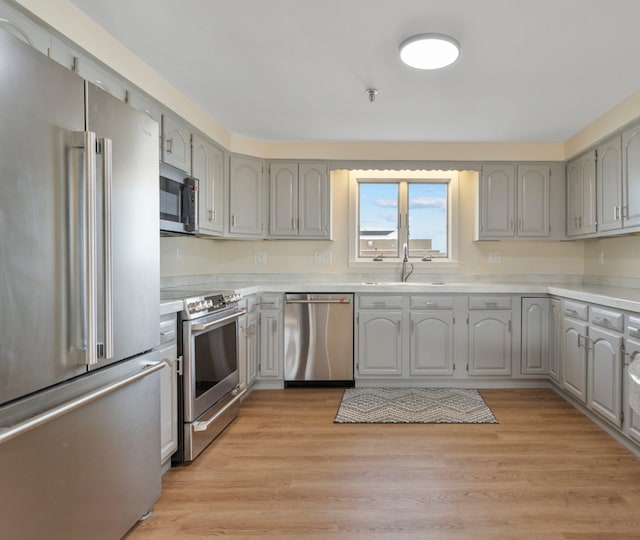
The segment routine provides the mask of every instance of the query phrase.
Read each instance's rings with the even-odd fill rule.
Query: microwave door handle
[[[196,230],[198,221],[197,216],[197,182],[195,179],[185,178],[183,194],[182,195],[182,217],[186,232],[193,232]]]
[[[114,356],[113,337],[113,286],[112,231],[112,186],[113,180],[112,157],[112,140],[108,138],[102,138],[101,143],[103,154],[103,201],[104,223],[103,254],[104,296],[103,302],[104,316],[104,358],[111,358]]]

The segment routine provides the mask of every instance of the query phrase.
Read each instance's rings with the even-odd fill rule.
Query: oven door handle
[[[241,309],[240,310],[220,319],[215,320],[207,323],[201,324],[196,323],[191,325],[191,331],[204,331],[219,325],[226,322],[236,319],[246,314],[247,310]]]
[[[212,417],[204,421],[197,421],[192,423],[192,427],[193,431],[197,432],[202,431],[206,431],[209,427],[212,424],[240,399],[242,398],[247,391],[246,389],[241,389],[237,388],[231,392],[234,398],[230,401]]]

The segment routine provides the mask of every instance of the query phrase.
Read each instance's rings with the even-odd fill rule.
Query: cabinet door
[[[586,364],[586,341],[587,327],[586,323],[579,322],[568,318],[563,318],[563,324],[562,345],[563,387],[575,397],[586,404],[586,395],[587,391],[586,382],[587,371]]]
[[[263,162],[257,159],[235,156],[230,157],[230,222],[229,231],[234,234],[259,237],[263,235]]]
[[[247,385],[250,386],[257,380],[258,374],[258,345],[257,322],[257,318],[256,314],[250,314],[247,316],[246,339],[246,353],[247,375]]]
[[[611,333],[594,326],[589,326],[588,372],[587,379],[588,383],[587,404],[592,410],[617,427],[621,427],[621,413],[622,397],[621,393],[622,377],[622,335]]]
[[[428,313],[411,313],[410,318],[411,323],[410,338],[410,375],[453,375],[454,370],[453,359],[453,312],[430,312]]]
[[[626,389],[630,383],[628,376],[628,371],[626,368],[624,372],[625,396],[625,402],[624,406],[625,414],[624,430],[625,434],[640,444],[640,414],[631,408],[628,401],[628,392]],[[640,341],[635,339],[625,339],[625,344],[626,362],[627,366],[640,355]]]
[[[193,138],[192,165],[192,175],[199,180],[199,233],[218,235],[223,234],[223,211],[224,195],[223,191],[224,179],[224,151],[216,147],[202,137],[194,134]]]
[[[522,298],[522,374],[543,375],[549,374],[549,298]]]
[[[581,162],[580,172],[581,190],[581,211],[579,223],[580,225],[579,230],[580,234],[590,234],[596,232],[596,217],[596,163],[595,152],[591,151]]]
[[[577,159],[568,163],[566,172],[567,192],[567,221],[566,228],[568,237],[575,236],[580,233],[579,222],[581,210],[581,203],[582,197],[581,193],[582,187],[580,178],[581,160]]]
[[[0,3],[0,29],[7,31],[22,41],[28,44],[45,55],[49,55],[51,43],[51,38],[50,34],[36,23],[18,11],[3,3]]]
[[[280,321],[281,316],[279,311],[261,312],[260,317],[260,359],[259,374],[261,378],[282,378],[282,363],[280,331],[282,325]]]
[[[162,120],[162,108],[159,104],[149,97],[135,90],[127,90],[127,102],[133,109],[145,113],[150,118],[157,122],[159,127],[158,131],[159,135],[158,145],[159,149],[159,156],[162,156],[162,132],[161,128]]]
[[[622,228],[622,149],[621,136],[617,137],[597,147],[597,212],[598,230],[602,232]]]
[[[596,233],[596,162],[595,151],[592,151],[568,163],[567,168],[567,236],[573,236]]]
[[[111,95],[124,102],[126,95],[125,87],[122,80],[117,75],[113,74],[100,66],[95,61],[80,53],[75,53],[74,66],[76,73],[84,79],[94,84]]]
[[[480,183],[480,238],[487,238],[514,237],[515,192],[515,167],[511,165],[500,164],[483,166]]]
[[[550,233],[549,215],[550,170],[548,165],[517,165],[517,207],[518,225],[517,236],[524,237],[548,237]]]
[[[327,165],[302,163],[299,167],[299,233],[300,237],[319,238],[330,238],[330,180]]]
[[[625,227],[635,227],[640,226],[640,126],[633,127],[622,134],[623,158],[623,195],[624,199],[623,206],[623,221]]]
[[[402,312],[390,310],[380,311],[360,311],[358,318],[358,376],[402,376]]]
[[[299,225],[298,214],[298,163],[272,163],[270,166],[270,234],[274,236],[298,236]]]
[[[191,136],[190,129],[187,123],[176,117],[170,114],[164,113],[162,119],[163,148],[162,155],[162,161],[179,169],[191,175]]]
[[[510,375],[512,360],[512,334],[511,330],[512,320],[512,315],[510,311],[489,312],[479,311],[471,311],[469,315],[469,354],[468,371],[470,375]]]
[[[557,299],[551,299],[550,304],[550,325],[549,356],[548,373],[552,380],[561,384],[560,374],[562,373],[560,368],[561,362],[562,323],[561,302]]]
[[[161,419],[160,423],[161,449],[161,463],[166,462],[177,449],[178,434],[177,411],[177,348],[175,344],[168,347],[162,351],[162,361],[166,362],[160,373],[160,403]]]

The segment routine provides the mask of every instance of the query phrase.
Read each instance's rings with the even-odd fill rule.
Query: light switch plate
[[[263,251],[259,252],[254,252],[254,256],[253,261],[254,259],[254,264],[266,264],[267,262],[267,253]]]
[[[327,250],[328,251],[318,251],[314,252],[314,262],[317,264],[330,264],[331,262],[331,251]]]
[[[489,252],[489,264],[501,264],[501,251],[492,251],[494,252]]]

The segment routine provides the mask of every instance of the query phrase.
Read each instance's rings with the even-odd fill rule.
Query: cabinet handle
[[[579,334],[578,335],[578,341],[577,346],[578,348],[582,347],[582,340],[583,336]]]
[[[616,221],[620,219],[620,207],[618,206],[614,206],[614,221]]]
[[[426,305],[427,308],[437,308],[439,304],[436,302],[427,302]]]
[[[166,152],[170,154],[172,153],[172,143],[173,139],[171,138],[170,138],[166,140]]]
[[[511,333],[512,331],[512,322],[510,319],[508,322],[508,332]]]
[[[208,219],[209,221],[213,221],[213,213],[210,209],[208,212]]]
[[[627,329],[630,336],[635,337],[640,337],[640,329],[635,327],[630,327],[630,325]]]
[[[577,310],[568,308],[565,308],[565,313],[569,315],[577,316],[578,314]]]
[[[485,302],[485,306],[488,308],[494,308],[498,307],[498,303],[496,302]]]
[[[628,207],[626,206],[622,206],[621,209],[621,213],[623,218],[628,218]]]
[[[373,304],[375,306],[386,306],[386,302],[384,301],[374,301]]]
[[[231,217],[231,224],[234,228],[236,225],[236,217],[234,213]]]
[[[522,231],[523,229],[523,222],[521,218],[518,220],[519,224],[519,231]]]

